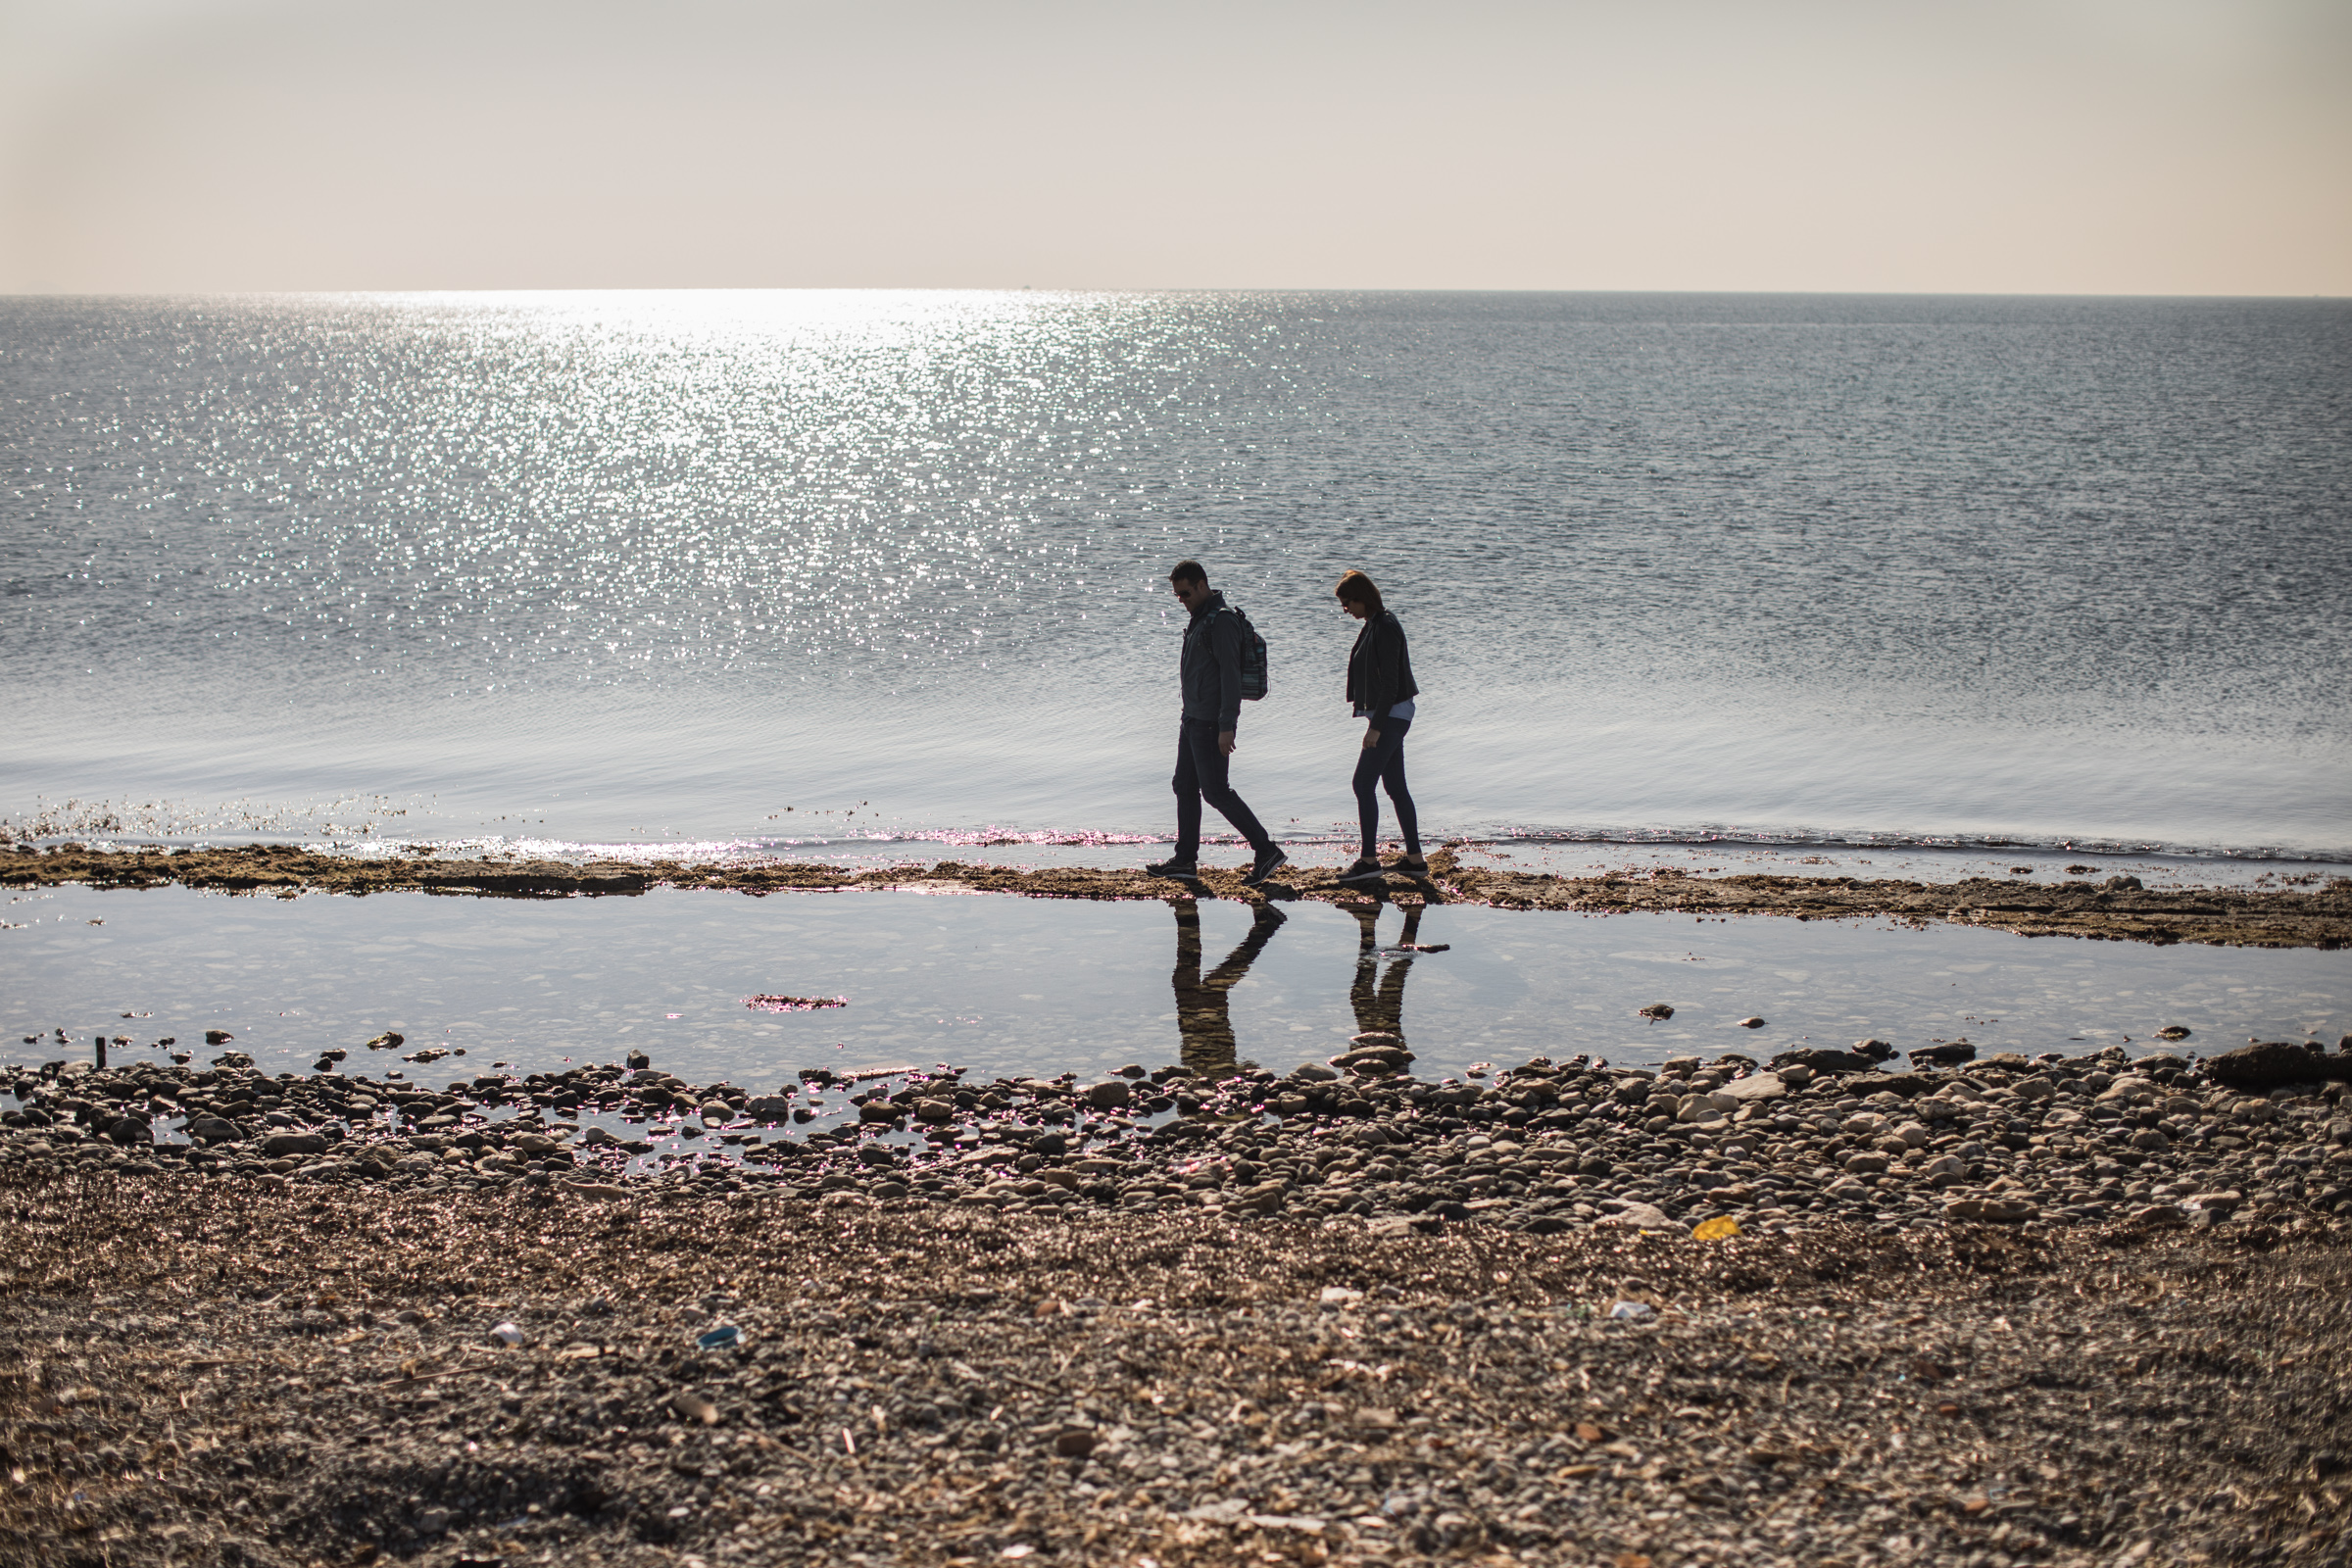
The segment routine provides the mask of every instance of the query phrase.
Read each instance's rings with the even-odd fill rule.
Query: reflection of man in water
[[[1229,994],[1286,917],[1272,903],[1254,904],[1251,930],[1216,968],[1203,977],[1200,970],[1202,952],[1198,903],[1188,901],[1170,901],[1177,924],[1177,958],[1172,977],[1180,1031],[1183,1065],[1214,1081],[1234,1074],[1238,1064],[1237,1045],[1228,1010]]]
[[[1349,906],[1359,924],[1359,955],[1350,996],[1359,1033],[1384,1032],[1402,1038],[1401,1007],[1404,983],[1413,959],[1409,951],[1393,957],[1384,976],[1380,975],[1376,927],[1381,905],[1376,902],[1368,906]],[[1408,948],[1415,943],[1423,906],[1417,904],[1404,907],[1405,920],[1397,945]]]

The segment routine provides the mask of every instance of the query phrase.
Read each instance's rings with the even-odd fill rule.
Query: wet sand
[[[2034,936],[2333,950],[2352,944],[2352,878],[2336,878],[2309,890],[2147,890],[2129,876],[2043,885],[1980,877],[1948,883],[1763,875],[1696,876],[1669,866],[1645,876],[1566,877],[1463,866],[1452,853],[1441,849],[1423,882],[1394,876],[1376,893],[1338,882],[1339,865],[1287,867],[1262,895],[1242,887],[1239,869],[1206,872],[1197,892],[1227,899],[1310,899],[1333,903],[1454,903],[1593,914],[1775,915],[1806,920],[1882,918],[1914,923],[1950,922]],[[754,894],[896,889],[1001,893],[1041,898],[1168,900],[1195,896],[1194,888],[1135,870],[1077,868],[1025,869],[956,862],[866,870],[797,862],[548,861],[441,858],[431,853],[364,858],[276,846],[170,851],[101,851],[72,845],[0,854],[0,885],[186,886],[248,894],[427,892],[477,896],[543,897],[632,895],[657,887],[698,887]]]

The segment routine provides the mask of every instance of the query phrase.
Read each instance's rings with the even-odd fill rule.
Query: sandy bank
[[[2025,934],[2233,946],[2340,948],[2352,941],[2352,877],[2307,891],[2146,890],[2131,877],[2041,885],[1983,877],[1950,883],[1753,875],[1702,877],[1663,868],[1654,875],[1577,878],[1468,867],[1440,850],[1426,883],[1395,878],[1377,895],[1404,905],[1420,901],[1598,914],[1656,912],[1700,916],[1766,914],[1808,919],[1886,918],[1915,922],[1953,922]],[[429,854],[366,859],[274,846],[215,850],[108,852],[68,846],[0,853],[0,886],[74,883],[120,887],[181,885],[244,893],[424,891],[476,896],[542,897],[637,894],[656,887],[698,887],[750,893],[928,888],[1077,899],[1168,899],[1194,896],[1188,886],[1129,870],[1076,868],[1021,869],[956,862],[868,870],[792,862],[573,862],[437,858]],[[1374,895],[1338,883],[1335,864],[1288,868],[1267,896],[1355,905]],[[1200,887],[1209,896],[1248,899],[1237,870],[1209,871]]]

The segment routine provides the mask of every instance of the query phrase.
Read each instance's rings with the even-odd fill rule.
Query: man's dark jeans
[[[1272,841],[1259,820],[1229,784],[1229,761],[1218,746],[1218,730],[1213,720],[1180,719],[1180,741],[1172,787],[1178,800],[1178,838],[1174,858],[1188,862],[1198,859],[1203,802],[1217,809],[1248,842],[1253,853],[1264,853]]]

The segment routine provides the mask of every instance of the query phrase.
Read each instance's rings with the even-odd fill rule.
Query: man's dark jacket
[[[1241,616],[1226,613],[1223,593],[1211,590],[1193,611],[1183,640],[1180,667],[1184,718],[1213,722],[1219,733],[1237,731],[1241,701]]]
[[[1416,697],[1418,689],[1411,672],[1406,636],[1396,616],[1384,609],[1365,621],[1348,658],[1346,694],[1356,714],[1378,720],[1387,717],[1392,707]]]

